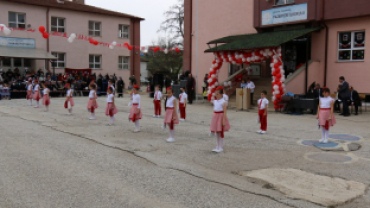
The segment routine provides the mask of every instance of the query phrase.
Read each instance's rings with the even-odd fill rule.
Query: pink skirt
[[[210,130],[212,132],[222,132],[229,131],[230,129],[230,124],[228,119],[227,116],[225,120],[225,124],[224,126],[222,125],[223,121],[223,117],[224,113],[222,112],[214,112],[211,123]],[[222,128],[223,126],[223,130]]]
[[[331,110],[330,108],[320,108],[319,115],[319,124],[320,126],[324,126],[326,125],[326,121],[328,121],[329,128],[330,126],[334,126],[336,124],[336,120],[333,112],[332,117],[332,119],[330,120],[328,120],[329,116],[330,116]]]
[[[107,103],[106,110],[105,114],[108,116],[113,116],[113,115],[118,113],[118,110],[115,105],[113,109],[111,109],[112,107],[112,103],[108,102],[110,103]]]
[[[168,108],[167,106],[164,120],[164,124],[171,124],[172,120],[173,122],[173,124],[179,124],[179,120],[178,116],[177,111],[172,108]],[[175,113],[175,120],[173,120],[173,116]]]
[[[33,99],[37,101],[39,101],[41,98],[40,92],[39,91],[35,91],[34,96],[33,94]]]
[[[71,107],[75,106],[74,105],[74,101],[72,97],[67,101],[69,102]],[[68,103],[67,104],[68,106]]]
[[[50,105],[50,99],[49,95],[43,95],[43,105],[48,106]]]
[[[129,120],[133,121],[134,123],[137,119],[138,120],[142,118],[142,114],[141,109],[139,109],[139,113],[136,113],[138,108],[138,104],[132,104],[132,105],[129,116]]]
[[[94,98],[90,98],[87,106],[87,109],[91,109],[91,107],[94,107],[95,109],[98,108],[98,104],[96,100],[95,102],[95,106],[93,106]]]
[[[26,96],[27,100],[33,99],[33,95],[32,91],[27,91],[27,98]]]

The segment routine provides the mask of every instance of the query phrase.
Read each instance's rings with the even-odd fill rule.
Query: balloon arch
[[[238,51],[228,52],[214,52],[215,59],[212,64],[208,78],[209,87],[208,88],[208,100],[212,102],[215,98],[215,94],[216,88],[221,84],[217,82],[219,71],[224,61],[225,62],[235,64],[242,64],[259,63],[265,60],[270,57],[273,59],[272,63],[270,64],[272,77],[272,95],[273,93],[272,100],[273,100],[275,109],[280,108],[279,104],[281,100],[282,95],[287,92],[284,84],[285,78],[284,74],[285,74],[282,63],[281,47],[275,47],[273,48],[259,49],[249,52]],[[229,85],[231,83],[225,83],[225,85]]]

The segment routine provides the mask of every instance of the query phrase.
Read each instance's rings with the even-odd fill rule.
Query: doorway
[[[306,37],[302,37],[294,39],[282,45],[282,55],[284,64],[285,76],[287,76],[290,74],[295,72],[298,68],[306,63],[306,59],[309,60],[311,59],[311,38],[312,37],[308,36]]]

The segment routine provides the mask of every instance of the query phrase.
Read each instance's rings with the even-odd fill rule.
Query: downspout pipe
[[[325,0],[322,0],[322,8],[321,23],[325,28],[326,32],[325,37],[325,50],[324,67],[324,85],[322,86],[326,86],[327,82],[327,67],[328,47],[329,31],[329,29],[324,20],[325,6]]]
[[[50,32],[49,23],[49,9],[50,11],[49,7],[47,7],[46,14],[46,32],[50,33],[48,32]],[[49,50],[49,38],[46,39],[47,47],[47,52],[51,52]],[[46,68],[49,69],[49,61],[47,60],[45,60]],[[55,76],[55,72],[53,72],[53,76]]]

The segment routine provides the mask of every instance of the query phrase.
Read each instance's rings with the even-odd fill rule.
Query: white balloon
[[[227,87],[228,85],[228,83],[226,82],[224,82],[224,86]]]
[[[282,81],[280,82],[284,82],[285,80],[285,76],[283,75],[280,80]]]
[[[270,50],[268,53],[268,56],[272,56],[273,54]]]
[[[71,37],[69,37],[68,40],[69,43],[71,43],[75,40]]]
[[[279,65],[280,70],[284,69],[283,68],[282,64],[280,67]]]
[[[236,64],[236,62],[234,61],[232,61],[232,64]]]
[[[250,59],[250,62],[254,62],[255,61],[255,57],[253,55]]]
[[[254,57],[255,61],[259,61],[260,59],[260,57],[258,56],[256,56]]]
[[[278,61],[278,60],[274,58],[273,61],[274,64],[279,62]]]
[[[76,38],[76,34],[75,33],[71,33],[70,37]]]
[[[251,58],[249,57],[245,60],[247,60],[247,62],[251,62]]]
[[[213,68],[210,68],[210,71],[213,71]]]
[[[114,49],[114,46],[113,45],[109,45],[109,49]]]
[[[6,35],[10,35],[11,34],[11,30],[9,28],[5,27],[4,26],[3,33]]]
[[[230,81],[228,82],[229,86],[231,86],[232,82]]]
[[[282,84],[282,87],[285,88],[286,87],[285,84]]]
[[[279,86],[278,85],[274,85],[273,88],[274,90],[278,90],[279,88]]]
[[[273,68],[274,68],[274,63],[270,63],[270,67]]]
[[[285,70],[282,70],[281,68],[280,72],[281,74],[285,74]]]
[[[280,94],[280,91],[279,90],[275,90],[274,93],[276,94]]]

